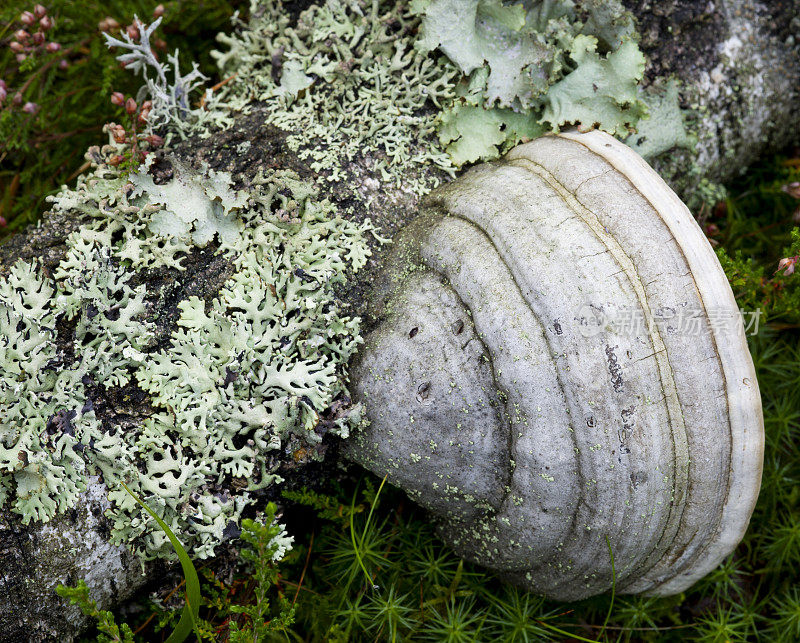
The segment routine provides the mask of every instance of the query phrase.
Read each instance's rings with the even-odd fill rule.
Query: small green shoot
[[[356,539],[353,516],[355,512],[355,504],[356,494],[354,493],[351,505],[350,520],[350,532],[354,551],[360,566],[367,580],[367,586],[376,589],[373,580],[365,566],[361,554],[367,533],[377,502],[388,476],[388,473],[383,479],[373,499],[369,513],[362,534],[357,544]]]
[[[123,482],[119,482],[122,486],[153,518],[168,537],[177,554],[180,561],[185,580],[186,589],[185,598],[186,602],[181,615],[179,622],[165,643],[182,643],[194,631],[198,631],[199,610],[201,602],[200,582],[194,565],[180,542],[166,523]]]

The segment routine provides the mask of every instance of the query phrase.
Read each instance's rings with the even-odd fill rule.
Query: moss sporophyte
[[[369,251],[364,236],[372,224],[349,221],[321,194],[331,182],[347,186],[354,158],[366,159],[374,178],[420,196],[465,163],[494,158],[516,143],[569,123],[600,127],[626,137],[647,112],[638,84],[644,67],[630,15],[617,3],[586,2],[580,15],[571,2],[544,3],[534,12],[492,0],[416,0],[411,3],[330,1],[306,9],[293,21],[279,1],[253,2],[250,21],[233,36],[219,36],[227,51],[215,53],[224,83],[204,95],[202,107],[193,108],[186,98],[201,80],[199,73],[179,74],[177,56],[169,58],[175,83],[148,51],[153,25],[109,44],[125,49],[120,58],[143,77],[152,115],[144,134],[163,134],[167,160],[172,139],[205,136],[233,125],[235,116],[261,110],[267,123],[288,132],[288,146],[317,173],[310,179],[282,169],[261,172],[242,190],[233,189],[234,177],[208,168],[188,170],[173,158],[171,181],[155,181],[152,150],[138,168],[122,168],[109,161],[128,152],[129,141],[111,131],[108,145],[87,153],[94,169],[52,199],[53,211],[80,218],[81,226],[68,239],[66,255],[51,276],[34,261],[19,261],[0,282],[0,407],[4,417],[0,441],[0,505],[9,504],[24,522],[46,521],[74,504],[89,475],[101,475],[110,491],[114,543],[131,543],[144,558],[172,555],[168,541],[117,482],[124,481],[179,535],[193,557],[208,557],[260,488],[279,482],[276,453],[288,444],[313,445],[321,439],[314,430],[320,416],[345,389],[346,365],[360,342],[359,321],[338,308],[332,289],[365,264]],[[150,270],[184,270],[187,255],[206,247],[232,263],[230,278],[209,302],[194,296],[177,303],[178,315],[166,346],[154,339],[154,322],[165,296],[147,283]],[[91,389],[135,389],[146,396],[154,411],[142,424],[124,428],[101,420],[92,405]],[[346,437],[350,418],[336,419],[334,432]]]

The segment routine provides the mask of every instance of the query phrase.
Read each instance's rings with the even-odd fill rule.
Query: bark
[[[637,16],[643,37],[642,46],[649,58],[648,83],[671,73],[683,80],[682,99],[686,106],[696,107],[701,140],[695,152],[670,152],[659,159],[656,166],[685,199],[693,190],[698,180],[686,176],[686,168],[694,160],[706,176],[715,181],[729,181],[762,153],[798,141],[797,114],[800,55],[790,32],[797,32],[800,0],[784,0],[761,4],[745,0],[714,0],[710,2],[626,0],[626,4]],[[82,616],[55,595],[55,585],[86,579],[101,607],[111,608],[166,571],[163,565],[151,565],[145,570],[125,549],[108,544],[109,526],[103,514],[107,502],[103,484],[94,480],[76,508],[45,525],[20,526],[16,515],[0,510],[0,554],[2,558],[2,598],[0,602],[0,641],[69,641],[86,623]],[[284,133],[264,125],[265,116],[256,109],[252,115],[239,118],[234,128],[205,140],[188,141],[177,149],[177,157],[192,166],[204,161],[213,168],[230,171],[243,189],[261,167],[291,168],[309,178],[314,172],[286,146]],[[348,168],[353,179],[348,185],[330,184],[325,195],[338,204],[355,207],[355,219],[371,218],[388,238],[415,217],[418,199],[413,193],[384,183],[370,172],[371,158],[360,158]],[[171,307],[157,319],[157,333],[166,342],[178,316],[176,303],[192,295],[211,300],[230,274],[230,263],[209,248],[193,252],[179,282],[170,270],[153,271],[142,278],[155,288],[172,285]],[[65,254],[65,239],[80,223],[64,215],[46,215],[40,224],[7,240],[0,248],[0,275],[18,259],[38,258],[46,270],[52,270]],[[136,423],[151,410],[144,395],[132,389],[91,391],[95,410],[105,423]],[[374,325],[367,312],[368,297],[386,250],[370,238],[374,253],[368,265],[339,295],[352,314],[364,316],[365,331]],[[287,463],[284,478],[304,482],[319,474]],[[232,152],[242,140],[252,144],[244,155]]]
[[[730,183],[760,156],[800,143],[799,105],[800,101],[800,0],[623,0],[623,4],[635,15],[642,38],[640,46],[647,59],[645,85],[660,85],[666,78],[675,77],[681,82],[681,106],[690,110],[699,141],[694,151],[678,150],[663,155],[654,162],[654,167],[684,200],[689,200],[702,176],[713,182]],[[694,162],[697,172],[689,174]]]

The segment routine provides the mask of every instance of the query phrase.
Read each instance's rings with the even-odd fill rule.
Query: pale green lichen
[[[646,159],[652,159],[665,152],[676,147],[691,149],[697,144],[697,137],[688,133],[682,112],[679,103],[679,89],[677,81],[670,79],[660,93],[654,90],[648,91],[646,98],[649,110],[648,116],[640,120],[637,125],[637,131],[624,141]]]
[[[342,315],[332,296],[332,287],[364,264],[369,253],[361,232],[368,227],[339,219],[332,205],[290,171],[258,174],[246,194],[232,190],[230,176],[209,170],[193,174],[174,162],[175,176],[168,184],[156,184],[143,165],[139,173],[126,178],[103,162],[73,190],[65,190],[53,199],[55,211],[82,212],[85,224],[68,238],[68,251],[50,280],[33,264],[18,262],[0,283],[0,409],[5,417],[0,440],[0,500],[10,500],[24,522],[47,519],[73,505],[89,474],[101,473],[110,493],[113,542],[134,543],[143,557],[170,556],[171,545],[117,482],[125,481],[175,530],[197,558],[209,557],[232,523],[237,523],[253,492],[278,480],[275,470],[283,454],[319,443],[320,416],[345,389],[345,366],[359,342],[359,320]],[[213,242],[232,264],[232,275],[211,303],[192,296],[178,304],[180,314],[168,348],[154,348],[150,317],[160,297],[144,285],[130,286],[137,269],[183,269],[188,253]],[[147,393],[155,412],[134,427],[100,423],[86,388],[110,390],[128,385]],[[347,415],[327,423],[326,429],[347,436]],[[112,144],[101,154],[117,151]]]
[[[497,0],[415,0],[411,7],[422,16],[420,44],[424,50],[440,49],[468,76],[456,99],[445,107],[440,119],[440,139],[456,165],[496,157],[517,143],[572,123],[584,128],[598,127],[613,134],[627,134],[647,111],[636,92],[643,74],[645,61],[635,42],[632,18],[617,2],[570,1],[504,4]],[[599,44],[609,53],[603,57],[596,51]]]
[[[126,285],[127,277],[119,267],[110,264],[108,253],[93,248],[78,252],[82,257],[82,278],[76,274],[61,288],[56,288],[33,264],[18,262],[0,283],[0,332],[3,338],[0,348],[0,407],[4,418],[0,440],[0,468],[4,490],[14,489],[14,509],[26,524],[32,519],[45,521],[74,504],[79,493],[85,489],[86,463],[83,456],[92,433],[99,425],[85,393],[86,381],[107,381],[110,386],[123,384],[130,378],[126,368],[129,360],[141,355],[135,347],[148,328],[130,318],[140,310],[142,291],[136,292]],[[57,345],[57,322],[61,316],[77,321],[73,347],[74,359],[69,359],[64,348]],[[64,262],[75,261],[73,255]]]
[[[426,192],[437,183],[435,177],[412,178],[413,169],[433,166],[452,173],[453,167],[446,153],[435,144],[436,115],[443,102],[455,96],[453,89],[460,72],[445,60],[429,56],[413,47],[419,20],[394,2],[367,3],[330,1],[303,11],[294,27],[281,3],[273,1],[253,3],[250,24],[237,36],[220,35],[218,39],[228,48],[225,53],[214,52],[223,76],[236,78],[215,97],[244,111],[252,110],[255,100],[267,114],[270,123],[289,132],[288,143],[315,170],[335,182],[348,178],[348,166],[355,158],[368,160],[374,176],[419,193]]]
[[[412,176],[414,168],[433,166],[448,172],[467,163],[496,158],[515,144],[571,124],[587,129],[597,127],[624,138],[646,121],[648,140],[684,145],[686,137],[670,138],[670,132],[684,132],[681,114],[661,108],[673,105],[639,90],[646,62],[637,45],[633,16],[616,0],[546,0],[539,2],[503,3],[499,0],[415,0],[407,7],[402,3],[328,0],[301,13],[294,27],[280,2],[253,0],[250,23],[239,35],[218,37],[229,50],[215,53],[223,76],[234,79],[217,97],[247,112],[257,100],[266,111],[268,122],[290,132],[289,144],[329,181],[347,181],[349,163],[358,157],[370,160],[374,174],[421,195],[436,183],[436,178]],[[651,98],[658,117],[645,121]]]

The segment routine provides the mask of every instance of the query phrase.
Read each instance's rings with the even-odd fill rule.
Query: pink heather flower
[[[779,262],[777,272],[783,271],[783,275],[788,276],[794,273],[797,262],[800,257],[796,255],[796,256],[786,258],[782,258]]]
[[[49,16],[45,16],[40,19],[39,23],[40,27],[43,31],[47,31],[53,27],[53,21]]]
[[[800,199],[800,182],[793,182],[782,186],[782,190],[794,198]]]
[[[126,30],[127,35],[133,40],[138,40],[140,37],[140,31],[136,25],[129,25]]]
[[[12,41],[9,45],[9,47],[13,52],[17,53],[21,53],[25,50],[24,46],[20,43],[16,41]]]
[[[120,92],[113,92],[110,99],[112,104],[117,106],[121,106],[125,103],[125,99],[124,95]]]
[[[153,134],[146,137],[145,139],[149,144],[155,148],[159,147],[164,144],[164,140],[160,135]]]
[[[62,59],[59,63],[58,67],[60,68],[58,69],[64,70],[68,68],[69,67],[69,63],[66,59]]]
[[[29,11],[24,11],[20,17],[20,21],[24,24],[28,26],[33,25],[36,19],[33,13]]]
[[[33,34],[32,39],[33,37],[33,43],[36,45],[40,45],[44,42],[45,38],[44,33],[38,31]]]
[[[16,107],[17,106],[21,105],[23,101],[23,97],[21,93],[17,91],[12,99],[12,105],[13,103]]]
[[[22,109],[25,112],[29,114],[35,114],[39,111],[39,107],[36,103],[30,102],[26,102]]]
[[[120,125],[116,124],[111,124],[110,131],[116,143],[121,144],[127,142],[127,136],[124,127]]]
[[[35,5],[33,12],[37,18],[41,18],[45,16],[47,11],[45,7],[40,4]]]
[[[0,227],[5,227],[7,224],[7,222],[5,218],[1,216],[0,217]]]
[[[14,38],[21,43],[25,43],[31,35],[27,31],[23,29],[18,29],[14,34]]]
[[[22,63],[23,62],[27,59],[27,55],[23,53],[20,53],[16,55],[16,59],[18,63]]]
[[[135,100],[129,97],[125,103],[125,109],[127,113],[132,115],[136,112],[137,108],[137,104]]]
[[[7,97],[7,89],[4,87],[0,86],[0,105],[4,102]]]
[[[58,52],[61,48],[61,47],[60,43],[55,42],[51,42],[47,44],[46,49],[48,52],[53,53]]]
[[[154,18],[158,18],[164,15],[165,11],[165,8],[163,4],[158,4],[155,8],[153,12],[153,16]]]

